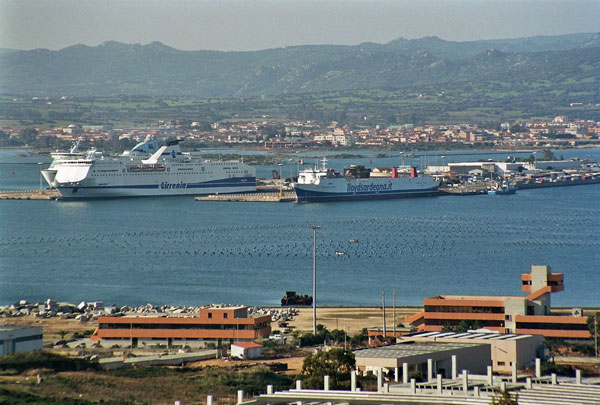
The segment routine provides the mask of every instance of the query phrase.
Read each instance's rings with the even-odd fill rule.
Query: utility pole
[[[396,291],[397,290],[393,289],[393,334],[394,340],[396,337]]]
[[[313,225],[308,228],[313,229],[313,334],[316,334],[317,330],[316,299],[317,301],[316,293],[316,233],[317,229],[321,229],[323,227],[320,225]]]
[[[594,316],[594,323],[595,349],[595,356],[597,359],[598,355],[598,314],[597,312]]]
[[[387,336],[386,329],[386,320],[385,301],[385,297],[384,292],[383,290],[381,294],[382,296],[382,300],[383,318],[383,334],[384,340],[385,340]]]
[[[42,192],[42,177],[41,168],[43,164],[42,162],[38,162],[38,167],[40,171],[39,178],[40,176],[40,192]]]

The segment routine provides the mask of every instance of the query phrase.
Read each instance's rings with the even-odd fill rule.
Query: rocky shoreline
[[[48,318],[73,319],[84,322],[97,320],[99,316],[177,316],[185,317],[197,315],[202,308],[215,307],[229,307],[234,305],[226,304],[213,304],[198,306],[155,305],[150,303],[139,306],[119,306],[115,304],[107,306],[101,301],[83,301],[76,305],[68,302],[60,302],[50,298],[42,302],[31,303],[27,300],[21,300],[9,305],[0,306],[0,318],[12,318],[30,316],[41,318]],[[272,321],[285,320],[290,320],[299,313],[298,309],[289,307],[283,308],[266,308],[255,306],[248,306],[248,315],[270,315]]]

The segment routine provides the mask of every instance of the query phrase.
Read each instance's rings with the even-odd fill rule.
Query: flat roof
[[[525,299],[527,296],[478,296],[472,295],[474,296],[460,295],[439,295],[437,296],[430,297],[427,299],[437,299],[460,300],[490,300],[488,301],[497,300],[504,300],[508,298],[518,298]]]
[[[21,330],[25,330],[32,329],[41,328],[41,326],[31,326],[11,325],[0,325],[0,332],[7,332]]]
[[[402,343],[393,345],[376,347],[372,348],[358,350],[354,351],[355,357],[359,358],[401,358],[455,350],[473,347],[481,346],[480,344],[472,343],[455,343],[424,342],[420,343]]]
[[[461,339],[506,340],[517,340],[531,337],[534,335],[526,334],[513,334],[511,333],[505,334],[489,331],[470,331],[466,332],[419,332],[403,336],[406,338],[425,338],[448,339]]]

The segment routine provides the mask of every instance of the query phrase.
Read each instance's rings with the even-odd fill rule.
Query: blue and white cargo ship
[[[256,170],[252,167],[239,161],[208,161],[181,151],[179,144],[180,140],[169,141],[163,146],[158,148],[155,140],[146,140],[121,156],[115,157],[106,157],[100,152],[93,150],[87,153],[73,153],[53,154],[54,160],[48,169],[42,171],[43,176],[51,187],[58,189],[64,199],[109,198],[194,195],[247,192],[256,191]]]
[[[358,165],[353,165],[342,173],[337,172],[330,168],[326,168],[326,160],[324,159],[322,168],[307,169],[300,172],[297,182],[293,184],[297,202],[323,202],[345,200],[361,200],[384,199],[430,196],[437,195],[439,183],[429,175],[418,175],[416,168],[411,168],[409,175],[401,176],[396,168],[392,169],[391,177],[371,177],[371,169]]]

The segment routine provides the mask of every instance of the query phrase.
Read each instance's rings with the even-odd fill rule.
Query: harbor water
[[[199,305],[209,303],[276,305],[286,290],[312,293],[312,225],[323,225],[317,234],[318,305],[380,305],[382,289],[389,298],[395,288],[398,305],[422,305],[423,298],[442,294],[521,295],[520,273],[528,272],[531,264],[549,264],[555,272],[565,273],[565,291],[553,295],[553,306],[600,306],[600,184],[582,186],[521,190],[511,196],[447,196],[428,198],[312,204],[278,203],[199,202],[190,197],[78,201],[0,201],[0,305],[23,299],[35,301],[51,298],[65,301],[100,300],[109,303],[138,305],[143,303]],[[23,150],[0,150],[0,189],[37,189],[40,183],[38,161],[49,163],[48,157],[22,156]],[[376,158],[329,160],[332,167],[340,168],[354,162],[374,167],[400,164],[400,158]],[[496,158],[502,161],[506,156],[475,154],[467,158],[448,152],[437,157],[430,152],[429,163]],[[296,159],[279,166],[258,167],[258,176],[270,177],[272,170],[280,170],[285,177],[296,172],[299,164]],[[557,156],[600,158],[599,149],[556,151]],[[426,159],[422,156],[407,164],[415,164]]]

